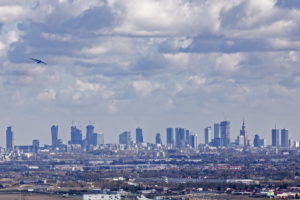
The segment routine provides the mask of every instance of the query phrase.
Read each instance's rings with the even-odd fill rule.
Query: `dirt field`
[[[0,200],[80,200],[83,198],[77,197],[71,197],[65,198],[57,196],[38,195],[31,195],[25,194],[27,195],[13,194],[0,194]]]

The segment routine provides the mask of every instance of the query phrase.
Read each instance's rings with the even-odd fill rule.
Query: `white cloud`
[[[47,89],[49,90],[46,90],[42,92],[39,94],[38,93],[37,99],[43,101],[51,101],[56,99],[56,94],[55,90],[51,89]]]
[[[24,111],[38,115],[43,111],[32,107],[42,101],[51,101],[51,109],[61,112],[72,113],[65,118],[72,117],[73,111],[91,113],[101,110],[103,114],[125,116],[133,114],[158,113],[167,110],[165,118],[182,123],[182,113],[190,113],[191,118],[201,117],[198,113],[214,113],[224,109],[243,116],[247,113],[257,113],[262,116],[278,104],[285,105],[285,109],[293,114],[300,90],[299,77],[299,55],[300,12],[299,7],[288,7],[278,6],[278,2],[274,0],[255,1],[239,0],[110,0],[70,1],[64,0],[24,1],[18,0],[0,1],[0,85],[1,91],[0,102],[6,105],[11,102],[19,105],[20,111],[13,107],[10,112],[13,117]],[[29,56],[44,59],[49,65],[41,65],[30,63]],[[214,118],[203,118],[205,124]]]
[[[132,86],[136,92],[143,96],[147,96],[149,95],[156,90],[160,88],[161,88],[161,86],[160,84],[151,82],[147,80],[137,80],[132,82]]]
[[[13,22],[15,20],[21,19],[26,14],[26,10],[22,7],[18,5],[14,5],[4,6],[6,5],[2,6],[0,4],[0,22],[5,22],[5,23],[9,22]]]
[[[236,54],[225,54],[221,55],[216,59],[216,63],[215,70],[218,72],[225,72],[225,73],[229,72],[233,72],[237,70],[240,66],[239,66],[242,60],[242,55],[238,53]]]

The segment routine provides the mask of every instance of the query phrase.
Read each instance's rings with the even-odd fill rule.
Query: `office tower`
[[[52,148],[56,148],[58,145],[57,140],[58,142],[58,126],[53,125],[52,127],[51,125],[51,134],[52,144]]]
[[[82,145],[82,131],[75,126],[71,126],[71,141],[68,143],[73,144],[77,144]]]
[[[226,147],[230,145],[230,122],[228,121],[222,121],[220,125],[221,137],[221,142],[220,140],[221,146],[225,146]]]
[[[237,139],[236,144],[240,146],[245,146],[245,140],[243,135],[239,135],[238,137],[237,135]]]
[[[184,142],[184,146],[186,147],[190,145],[190,139],[189,141],[190,137],[190,131],[189,130],[185,130]]]
[[[91,144],[95,146],[104,144],[104,135],[102,134],[94,133],[93,136],[93,144]]]
[[[208,143],[209,145],[211,141],[212,129],[211,127],[206,127],[204,130],[204,143],[208,145]]]
[[[261,138],[263,139],[260,139],[261,148],[262,147],[266,146],[265,145],[265,139]]]
[[[138,144],[143,143],[143,130],[140,128],[136,128],[136,144]]]
[[[40,144],[39,140],[33,140],[32,143],[32,148],[34,153],[38,153],[39,152]]]
[[[175,131],[176,143],[176,147],[179,148],[183,148],[185,145],[185,137],[186,133],[184,128],[176,128]]]
[[[260,147],[264,146],[264,139],[261,139],[259,135],[257,133],[254,138],[254,139],[253,143],[254,147]]]
[[[174,142],[174,137],[173,128],[167,128],[166,131],[167,138],[166,136],[167,140],[167,145],[170,146],[174,146],[175,142],[174,144],[175,140]]]
[[[220,138],[220,124],[219,123],[215,123],[214,126],[214,138]]]
[[[288,130],[286,129],[281,129],[281,146],[284,147],[289,147],[290,146],[289,143]]]
[[[279,140],[279,129],[275,129],[277,128],[273,129],[272,130],[272,146],[275,147],[279,147],[279,143],[280,145]]]
[[[94,127],[93,125],[90,125],[86,126],[86,142],[87,146],[92,145],[93,145],[94,142],[93,141]]]
[[[240,136],[244,136],[242,137],[244,141],[243,141],[238,145],[244,146],[250,146],[250,143],[248,138],[248,134],[246,130],[245,122],[243,119],[242,129],[240,131]],[[243,142],[243,145],[242,144]]]
[[[158,144],[162,144],[161,135],[160,133],[157,133],[155,139],[155,143]]]
[[[119,144],[121,144],[130,145],[131,143],[131,133],[130,131],[126,131],[124,132],[119,135]]]
[[[14,139],[13,134],[12,127],[7,127],[6,132],[6,150],[8,151],[12,151],[14,147]]]
[[[190,143],[190,147],[195,149],[196,147],[197,149],[198,144],[197,139],[197,135],[190,135],[189,137]]]

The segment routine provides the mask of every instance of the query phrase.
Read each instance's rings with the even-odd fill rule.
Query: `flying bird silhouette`
[[[30,59],[38,64],[43,64],[47,65],[48,64],[43,61],[39,59],[31,58]]]

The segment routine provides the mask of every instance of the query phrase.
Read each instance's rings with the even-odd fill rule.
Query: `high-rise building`
[[[243,135],[239,135],[237,138],[236,143],[237,145],[241,146],[245,146],[245,140]]]
[[[136,144],[139,144],[144,142],[143,139],[143,130],[140,128],[136,128]]]
[[[90,125],[86,126],[86,142],[87,146],[93,145],[94,144],[93,140],[94,138],[93,133],[94,135],[94,127],[93,125]]]
[[[166,136],[167,141],[167,145],[170,146],[174,146],[175,142],[174,139],[174,135],[173,128],[167,128],[166,130],[166,134],[167,138]]]
[[[32,148],[34,153],[38,153],[39,152],[40,144],[39,140],[33,140],[32,143]]]
[[[104,144],[104,135],[102,134],[94,133],[93,136],[93,144],[91,145],[95,146]]]
[[[158,144],[162,144],[161,135],[160,133],[157,133],[155,139],[155,143]]]
[[[184,142],[184,146],[186,147],[190,145],[190,131],[189,130],[185,130]]]
[[[254,147],[263,147],[264,145],[264,139],[261,139],[259,135],[257,133],[254,137],[254,139],[253,143]]]
[[[273,129],[272,130],[272,146],[275,147],[279,147],[279,143],[280,145],[279,140],[279,129],[275,129],[277,128]]]
[[[197,135],[190,135],[190,140],[189,138],[190,142],[190,147],[194,149],[196,149],[198,146]]]
[[[11,125],[10,127],[7,127],[6,132],[6,150],[8,151],[12,151],[14,147],[14,138],[13,133]]]
[[[281,129],[281,146],[284,147],[289,147],[290,145],[289,146],[289,141],[288,130],[286,129]]]
[[[248,132],[246,130],[245,122],[243,119],[242,129],[240,131],[240,136],[244,136],[242,137],[241,138],[245,141],[241,142],[240,144],[241,146],[241,143],[243,143],[242,147],[243,146],[250,146],[250,143],[248,137]]]
[[[220,138],[220,124],[219,123],[215,123],[214,126],[214,138]]]
[[[51,125],[51,134],[52,144],[52,148],[56,148],[58,145],[58,127],[57,125],[53,125],[52,127]]]
[[[230,121],[222,121],[220,125],[221,137],[221,142],[220,140],[221,146],[225,146],[226,147],[230,145]]]
[[[71,126],[71,139],[69,143],[72,144],[76,144],[81,145],[83,144],[82,137],[82,131],[78,128],[75,126]]]
[[[210,127],[206,127],[204,130],[204,143],[208,145],[208,144],[212,143],[211,142],[212,128]]]
[[[132,141],[131,138],[131,133],[130,131],[126,131],[122,133],[119,135],[119,144],[121,144],[130,145]]]
[[[181,148],[185,147],[185,139],[186,133],[184,128],[176,128],[175,131],[176,142],[176,146],[177,148]]]

